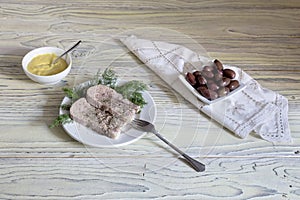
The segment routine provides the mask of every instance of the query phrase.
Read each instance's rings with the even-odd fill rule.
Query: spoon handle
[[[78,42],[69,49],[62,54],[54,60],[51,64],[55,64],[59,59],[65,55],[76,47],[81,43],[81,40],[78,41]]]

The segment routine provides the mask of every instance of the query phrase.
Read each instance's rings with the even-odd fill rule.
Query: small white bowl
[[[65,50],[59,48],[53,47],[42,47],[33,50],[29,52],[23,57],[22,62],[22,66],[25,73],[30,79],[41,84],[48,85],[56,84],[57,83],[67,76],[71,69],[72,64],[72,60],[71,55],[67,54],[65,59],[68,65],[68,67],[63,71],[59,73],[53,75],[45,76],[36,75],[30,72],[29,72],[27,68],[29,63],[34,57],[38,55],[50,53],[54,53],[58,56],[62,54]]]

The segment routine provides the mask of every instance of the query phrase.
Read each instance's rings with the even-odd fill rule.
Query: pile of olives
[[[235,80],[236,74],[233,70],[229,69],[224,69],[222,64],[219,60],[215,59],[214,61],[214,65],[210,66],[204,66],[202,70],[200,71],[194,71],[193,73],[189,72],[186,75],[186,80],[203,96],[209,100],[214,100],[220,97],[222,97],[226,95],[230,92],[234,90],[240,86],[239,81]]]

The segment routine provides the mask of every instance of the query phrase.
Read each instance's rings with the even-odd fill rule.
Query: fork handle
[[[197,172],[201,172],[205,171],[205,165],[202,163],[192,158],[186,154],[184,153],[185,154],[181,154],[188,162]]]
[[[198,161],[192,158],[186,154],[174,145],[167,140],[155,130],[152,131],[152,132],[165,143],[175,150],[176,151],[185,158],[188,163],[198,172],[206,171],[205,170],[205,165]]]

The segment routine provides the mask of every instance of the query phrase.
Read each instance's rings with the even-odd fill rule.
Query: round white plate
[[[143,137],[147,133],[142,131],[134,129],[129,125],[126,126],[118,139],[112,139],[102,135],[74,121],[63,125],[64,130],[73,138],[78,141],[86,145],[97,147],[113,147],[125,145],[129,144],[138,140]],[[142,94],[147,104],[144,106],[139,114],[137,114],[136,118],[143,119],[153,123],[155,119],[156,115],[156,107],[153,99],[150,94],[146,90]],[[65,97],[60,105],[70,103],[70,99],[67,97]],[[60,109],[59,114],[66,114],[66,110]]]

